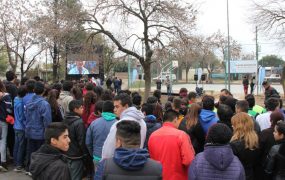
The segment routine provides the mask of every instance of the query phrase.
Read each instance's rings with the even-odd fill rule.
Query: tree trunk
[[[151,71],[150,64],[152,63],[146,62],[145,62],[143,66],[144,71],[145,75],[145,90],[144,99],[145,103],[146,101],[149,96],[151,89]]]
[[[191,68],[186,67],[186,83],[188,83],[188,79],[189,69]]]
[[[21,80],[24,76],[24,59],[21,59],[21,63],[20,68],[21,76],[20,74]]]
[[[58,52],[57,45],[58,44],[54,43],[53,52],[53,82],[56,82],[57,78],[57,74],[58,70],[57,72],[58,64]]]

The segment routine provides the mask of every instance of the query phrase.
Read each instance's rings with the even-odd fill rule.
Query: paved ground
[[[28,176],[23,173],[19,172],[19,173],[13,171],[13,167],[9,167],[9,171],[7,172],[0,172],[0,180],[32,180],[32,178]]]

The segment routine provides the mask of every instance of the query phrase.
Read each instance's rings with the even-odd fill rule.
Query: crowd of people
[[[91,82],[74,82],[66,80],[61,82],[51,84],[45,83],[38,78],[24,78],[19,82],[12,71],[7,71],[6,80],[0,81],[0,152],[1,158],[0,171],[7,172],[13,167],[16,172],[22,172],[38,180],[80,180],[84,178],[97,180],[104,179],[141,179],[150,180],[154,179],[177,180],[195,179],[210,180],[218,179],[239,180],[274,180],[285,179],[285,128],[283,102],[278,93],[268,83],[264,82],[265,96],[264,106],[255,104],[255,95],[247,94],[244,99],[238,100],[226,89],[222,89],[216,102],[213,96],[208,95],[198,98],[196,92],[190,92],[185,88],[181,88],[178,97],[169,96],[165,104],[158,89],[144,103],[140,93],[111,87],[112,83],[116,86],[120,83],[118,79],[113,80],[109,79],[106,89]],[[9,160],[13,160],[12,164],[8,166]]]

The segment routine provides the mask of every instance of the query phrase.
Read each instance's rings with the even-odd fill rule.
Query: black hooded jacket
[[[30,171],[34,180],[71,180],[68,166],[66,162],[66,158],[64,156],[61,152],[61,151],[56,148],[46,144],[43,144],[40,149],[32,154],[31,158]]]
[[[71,158],[83,158],[83,156],[88,155],[88,150],[85,143],[86,133],[86,131],[82,118],[75,113],[73,112],[68,112],[65,117],[63,121],[68,127],[69,135],[70,140],[71,140],[69,149],[66,153],[67,156]]]

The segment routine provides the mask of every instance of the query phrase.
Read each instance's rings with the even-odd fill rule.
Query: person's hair
[[[6,73],[6,77],[7,81],[11,81],[16,78],[16,76],[14,72],[12,71],[7,71]]]
[[[139,95],[140,94],[136,91],[132,92],[131,91],[131,96],[132,100],[135,95]]]
[[[93,90],[97,96],[97,99],[101,99],[102,94],[103,92],[103,88],[100,86],[95,86],[93,89]]]
[[[28,94],[29,93],[33,93],[34,91],[36,81],[32,79],[28,79],[30,80],[27,80],[25,84],[27,89]]]
[[[169,96],[167,100],[168,101],[172,103],[174,99],[174,96]]]
[[[74,112],[74,110],[80,108],[83,104],[81,100],[72,100],[72,102],[71,100],[68,106],[68,107],[70,111],[70,112]]]
[[[197,93],[192,91],[193,92],[189,92],[188,96],[188,100],[192,100],[190,99],[195,98],[197,97]]]
[[[278,121],[282,120],[283,122],[284,120],[284,115],[280,112],[272,112],[270,115],[271,128],[272,126],[274,128]]]
[[[133,104],[139,106],[141,105],[142,99],[141,95],[137,94],[133,96],[132,101]]]
[[[205,95],[202,99],[202,107],[203,109],[212,111],[214,108],[215,103],[214,102],[214,98],[213,96]]]
[[[192,127],[197,124],[199,119],[199,115],[201,111],[202,107],[198,104],[197,103],[193,103],[189,109],[189,110],[185,117],[186,121],[186,127],[188,130]]]
[[[47,100],[49,103],[51,107],[52,112],[56,114],[57,115],[58,113],[59,105],[57,101],[57,100],[59,97],[59,91],[55,89],[53,89],[49,91],[48,95]]]
[[[174,98],[173,103],[174,110],[175,109],[180,109],[181,107],[182,102],[181,98]]]
[[[143,113],[144,111],[146,115],[153,115],[154,107],[154,105],[149,103],[144,103],[142,106],[141,112],[142,111]]]
[[[51,143],[51,139],[53,138],[58,140],[59,137],[67,130],[68,130],[68,127],[62,122],[53,122],[48,125],[48,126],[45,130],[44,136],[45,138],[45,142],[50,145]]]
[[[235,114],[235,106],[237,101],[238,100],[232,97],[227,97],[225,101],[224,100],[224,104],[225,104],[231,107],[232,110]]]
[[[253,95],[251,94],[249,94],[245,96],[245,99],[248,103],[249,108],[252,109],[255,105],[255,99]]]
[[[278,121],[280,122],[277,122],[276,126],[276,130],[277,130],[279,134],[283,134],[285,137],[285,122],[282,121]]]
[[[179,96],[182,98],[187,97],[188,90],[185,88],[181,88],[179,92]]]
[[[111,90],[109,89],[107,89],[103,91],[101,98],[103,101],[110,100],[112,101],[113,99],[113,95]]]
[[[40,95],[44,93],[45,89],[45,87],[43,83],[39,81],[37,81],[35,82],[34,91],[36,95]]]
[[[89,91],[85,94],[83,102],[84,110],[84,111],[87,115],[88,118],[90,114],[90,107],[94,104],[96,103],[97,99],[97,98],[96,94],[92,91]]]
[[[59,93],[61,91],[62,87],[61,83],[56,83],[52,85],[52,89],[56,89]]]
[[[233,96],[231,92],[227,89],[223,89],[219,92],[225,92],[225,94],[232,96]]]
[[[0,92],[6,93],[4,92],[6,92],[6,88],[4,84],[1,80],[0,78]]]
[[[172,103],[169,101],[168,101],[165,103],[164,110],[167,111],[169,110],[172,109]]]
[[[268,85],[270,84],[266,81],[263,81],[262,84],[262,86],[267,85]]]
[[[103,111],[103,109],[104,101],[98,101],[95,103],[94,112],[95,114],[99,114],[99,112],[102,113]]]
[[[161,97],[161,91],[159,90],[155,90],[153,93],[154,98],[155,96],[159,101]]]
[[[189,102],[187,98],[183,98],[182,100],[181,98],[181,105],[183,105],[188,106],[189,104]]]
[[[71,89],[71,93],[74,97],[74,98],[78,100],[82,100],[83,98],[83,94],[82,89],[77,86],[76,86]]]
[[[150,96],[149,98],[148,96],[146,103],[157,103],[158,102],[158,98],[154,96]]]
[[[231,108],[230,106],[224,104],[220,104],[217,110],[217,114],[220,120],[220,121],[225,122],[230,124],[231,122],[231,118],[233,117],[234,113]]]
[[[252,119],[247,113],[241,112],[233,116],[231,121],[233,128],[234,131],[233,134],[231,141],[242,140],[245,142],[245,148],[251,149],[255,149],[258,148],[258,137],[254,129],[254,123]]]
[[[63,83],[62,87],[63,91],[71,91],[71,90],[73,87],[73,82],[71,81],[65,80]]]
[[[47,84],[44,84],[45,88],[43,95],[43,97],[47,97],[50,90],[52,90],[51,86]]]
[[[279,102],[279,108],[282,109],[283,107],[283,101],[280,97]]]
[[[108,100],[109,101],[104,101],[102,109],[102,112],[107,112],[114,113],[114,105],[112,101]]]
[[[220,145],[224,145],[229,143],[231,139],[232,135],[232,132],[230,128],[226,125],[222,123],[217,123],[213,125],[209,128],[209,130],[206,138],[206,142],[207,144]]]
[[[122,121],[121,121],[116,125],[117,129],[116,134],[116,138],[120,139],[122,142],[123,147],[127,148],[138,147],[140,146],[141,142],[141,136],[140,132],[141,128],[138,122],[134,121],[126,120]]]
[[[241,101],[237,101],[236,104],[236,108],[240,109],[242,112],[246,112],[247,114],[249,107],[248,102],[245,100],[239,100]]]
[[[114,97],[114,101],[121,101],[121,105],[123,106],[128,105],[128,107],[131,107],[132,105],[131,97],[127,94],[126,93],[123,93],[119,94]]]
[[[39,76],[34,76],[33,80],[34,79],[36,81],[40,81],[41,80]]]
[[[94,85],[92,83],[88,82],[89,83],[86,83],[85,87],[87,91],[92,91],[94,89]]]
[[[27,91],[26,86],[25,85],[21,85],[18,89],[18,92],[17,93],[20,98],[22,98],[26,95]]]
[[[179,113],[171,109],[169,110],[168,110],[164,113],[163,120],[165,122],[173,122],[177,117],[178,119]]]
[[[265,106],[268,111],[274,111],[279,105],[279,99],[275,98],[270,98],[266,101],[265,102]]]
[[[21,80],[20,84],[23,85],[25,85],[26,81],[30,80],[29,79],[29,78],[25,76],[26,77],[22,77]]]

